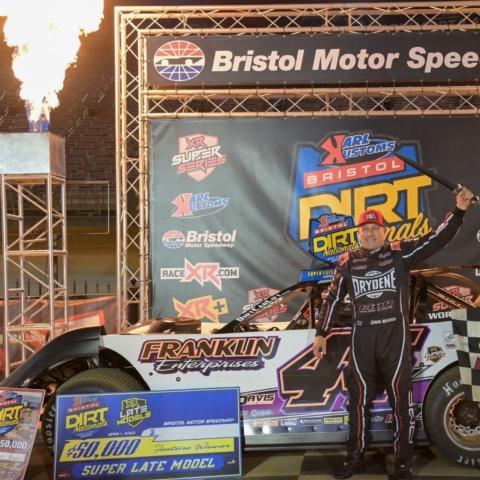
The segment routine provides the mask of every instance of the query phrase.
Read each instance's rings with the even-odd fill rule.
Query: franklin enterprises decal
[[[171,164],[175,168],[178,174],[186,174],[196,181],[201,182],[210,175],[214,171],[216,167],[225,163],[227,157],[220,152],[221,146],[219,143],[219,138],[215,136],[203,134],[193,134],[178,138],[178,147],[179,153],[173,156]]]
[[[167,374],[198,372],[206,376],[215,371],[227,371],[258,370],[264,368],[265,360],[273,358],[277,351],[281,339],[276,336],[263,337],[249,336],[247,337],[205,338],[181,340],[175,339],[149,340],[143,343],[139,354],[138,361],[144,363],[152,363],[156,373]]]
[[[174,206],[171,216],[173,218],[196,218],[214,214],[228,206],[230,198],[224,197],[211,196],[209,192],[195,194],[190,192],[188,193],[181,193],[171,202]]]
[[[178,230],[171,230],[164,233],[162,237],[162,242],[165,247],[171,249],[177,249],[182,247],[189,248],[233,248],[235,244],[237,232],[236,230],[229,232],[218,231],[214,232],[207,230],[202,231],[188,230],[186,234]]]

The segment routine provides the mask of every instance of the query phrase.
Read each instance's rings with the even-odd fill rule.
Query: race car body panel
[[[207,334],[155,331],[155,322],[137,327],[122,335],[104,335],[99,327],[74,330],[56,338],[31,357],[2,383],[5,387],[34,386],[46,389],[55,377],[66,383],[84,370],[96,367],[122,369],[151,390],[169,390],[199,388],[240,387],[241,415],[245,444],[247,448],[302,447],[310,445],[329,447],[343,444],[348,430],[348,364],[350,352],[351,318],[348,302],[339,310],[327,338],[327,354],[315,359],[311,344],[315,334],[313,326],[324,286],[314,281],[299,283],[263,299],[225,325],[214,324],[219,330]],[[437,381],[457,365],[457,355],[450,317],[452,311],[472,306],[475,299],[480,298],[479,287],[443,272],[436,272],[435,280],[443,280],[447,285],[431,286],[425,271],[417,271],[413,277],[411,308],[409,315],[413,372],[413,398],[415,409],[417,444],[428,442],[423,420],[429,415],[424,405],[429,402],[429,390],[434,387],[449,396],[454,386]],[[371,408],[371,424],[372,442],[377,445],[391,444],[393,417],[381,377],[378,381],[378,394]],[[82,357],[80,364],[72,366],[67,360]],[[195,322],[182,322],[178,326],[193,328]],[[171,320],[161,327],[174,328],[175,320]],[[68,368],[62,369],[64,360]]]
[[[101,345],[122,355],[132,364],[151,390],[239,386],[241,394],[241,410],[246,444],[251,447],[269,445],[306,445],[310,443],[340,444],[344,442],[348,427],[346,372],[350,347],[350,328],[335,328],[327,335],[328,354],[319,359],[313,356],[311,345],[315,333],[313,329],[202,335],[110,335],[101,337]],[[431,382],[437,374],[457,361],[451,323],[446,321],[425,325],[411,325],[413,376],[413,398],[416,405],[417,429],[417,442],[426,440],[422,422],[422,402]],[[381,444],[390,442],[392,417],[386,392],[379,393],[373,405],[371,427],[374,443]]]
[[[52,340],[41,349],[31,356],[10,375],[1,382],[1,387],[24,387],[29,386],[29,382],[47,368],[71,358],[87,357],[97,355],[99,350],[99,341],[101,336],[104,331],[102,326],[94,326],[71,330]]]

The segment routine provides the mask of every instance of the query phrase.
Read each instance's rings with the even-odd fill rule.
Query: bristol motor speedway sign
[[[319,36],[296,35],[292,36],[241,36],[183,37],[175,38],[162,36],[148,37],[148,80],[149,84],[170,86],[176,83],[191,85],[264,84],[288,83],[299,84],[324,84],[376,82],[394,82],[443,81],[447,78],[454,81],[471,81],[480,75],[480,44],[477,32],[455,32],[413,33],[400,33],[350,34]],[[217,152],[217,163],[221,164],[222,156]],[[205,144],[205,148],[217,148],[212,144]]]

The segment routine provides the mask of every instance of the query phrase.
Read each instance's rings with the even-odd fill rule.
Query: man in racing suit
[[[457,195],[456,207],[436,230],[421,238],[385,243],[386,230],[381,212],[371,209],[362,213],[358,225],[359,249],[342,255],[337,263],[332,282],[323,301],[316,327],[316,336],[313,343],[314,355],[319,357],[326,352],[327,335],[337,306],[348,293],[352,306],[352,325],[351,348],[347,379],[349,394],[349,434],[347,440],[347,457],[336,477],[345,479],[364,469],[363,453],[368,443],[370,420],[370,405],[377,393],[376,384],[377,374],[383,378],[395,421],[394,440],[395,464],[395,479],[412,479],[410,462],[413,454],[413,438],[415,423],[411,390],[412,367],[410,349],[411,344],[408,317],[409,270],[415,264],[425,259],[441,249],[454,237],[462,223],[464,214],[474,195],[464,187]]]

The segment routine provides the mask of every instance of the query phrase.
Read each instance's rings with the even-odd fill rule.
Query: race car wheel
[[[78,373],[63,383],[56,391],[45,405],[42,417],[42,432],[43,438],[48,449],[53,453],[55,435],[56,399],[56,394],[95,393],[123,392],[128,391],[141,391],[145,389],[143,385],[135,378],[120,369],[106,368],[95,368]]]
[[[458,368],[451,368],[444,373],[435,381],[426,399],[424,419],[427,432],[433,450],[441,455],[462,465],[476,468],[480,467],[480,406],[478,402],[467,401],[463,392]]]

